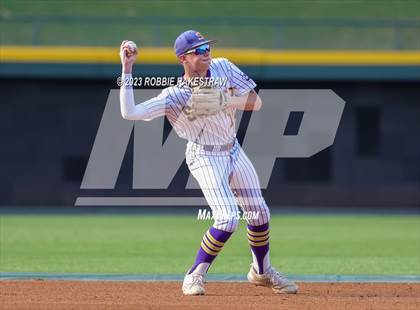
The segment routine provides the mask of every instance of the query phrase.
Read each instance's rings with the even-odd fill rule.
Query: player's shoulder
[[[166,94],[171,93],[169,92],[174,90],[172,89],[176,86],[173,85],[171,86],[169,86],[162,89],[162,93]]]
[[[235,66],[229,59],[220,57],[221,58],[213,58],[210,65],[210,68],[214,68],[221,69],[224,71],[230,72],[235,69]]]
[[[217,58],[212,58],[211,64],[210,67],[222,67],[230,69],[232,64],[227,58],[219,57]]]
[[[176,87],[174,86],[171,86],[161,89],[161,93],[159,94],[159,98],[165,98],[171,100],[174,95],[177,91]]]
[[[169,98],[170,99],[174,99],[185,94],[186,93],[191,91],[191,90],[185,82],[178,82],[177,84],[167,87],[163,89],[162,90],[161,94]]]
[[[183,85],[184,80],[178,79],[176,82],[171,85],[167,87],[162,89],[162,92],[164,92],[168,94],[178,91],[179,91],[180,87],[178,86]]]

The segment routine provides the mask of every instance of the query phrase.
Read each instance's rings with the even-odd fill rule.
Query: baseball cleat
[[[251,268],[247,276],[249,282],[258,286],[265,286],[271,288],[275,293],[280,294],[296,294],[298,291],[298,286],[292,281],[288,279],[275,269],[271,267],[263,274],[258,274],[255,270],[251,263]]]
[[[203,295],[205,294],[204,281],[204,275],[202,274],[197,274],[191,273],[193,274],[186,274],[186,275],[183,282],[182,290],[184,295]]]

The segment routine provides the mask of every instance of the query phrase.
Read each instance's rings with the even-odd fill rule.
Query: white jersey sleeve
[[[235,65],[229,61],[230,60],[225,59],[225,63],[227,67],[228,71],[228,78],[234,90],[234,95],[236,96],[240,96],[245,94],[249,92],[257,86],[255,82],[243,72]]]
[[[149,121],[157,117],[165,115],[166,108],[168,100],[168,95],[165,88],[160,95],[138,104],[135,104],[134,95],[132,86],[128,86],[123,83],[120,89],[120,103],[121,113],[124,119],[131,120],[142,120]],[[131,74],[123,74],[122,81],[124,81],[128,78],[131,78]]]

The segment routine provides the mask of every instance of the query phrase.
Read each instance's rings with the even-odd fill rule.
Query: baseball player
[[[269,225],[270,213],[267,205],[261,194],[259,181],[255,169],[236,139],[235,126],[235,110],[259,110],[262,104],[258,95],[254,90],[257,84],[226,58],[211,58],[210,51],[214,40],[207,40],[198,31],[190,30],[184,32],[177,37],[174,46],[175,53],[184,69],[182,79],[177,85],[166,88],[156,97],[141,103],[135,104],[132,86],[123,83],[120,92],[120,101],[122,117],[128,120],[150,120],[160,116],[166,116],[177,134],[188,141],[186,149],[186,162],[191,173],[197,181],[214,215],[214,223],[204,235],[194,263],[185,275],[182,290],[185,295],[201,295],[205,294],[204,279],[210,266],[239,224],[238,204],[244,211],[258,212],[258,218],[247,220],[247,236],[253,259],[247,278],[253,284],[272,288],[277,293],[297,293],[298,287],[271,266],[269,256]],[[123,41],[120,50],[122,66],[122,81],[130,79],[137,52],[131,41]],[[188,82],[195,78],[220,79],[227,83],[216,87],[194,87]]]

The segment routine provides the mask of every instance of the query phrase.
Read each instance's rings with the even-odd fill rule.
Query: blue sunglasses
[[[206,45],[202,45],[194,49],[189,50],[183,54],[189,54],[194,53],[196,55],[203,55],[209,52],[210,52],[210,45],[208,44],[204,44]]]

